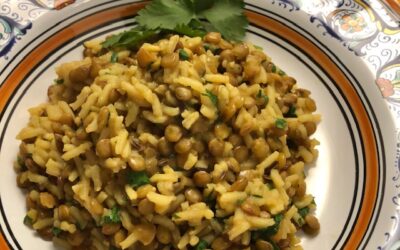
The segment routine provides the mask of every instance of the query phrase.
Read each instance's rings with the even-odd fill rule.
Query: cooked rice
[[[319,230],[306,218],[315,207],[314,198],[305,192],[304,164],[314,161],[318,155],[318,141],[311,137],[320,118],[308,91],[297,87],[295,79],[285,74],[259,49],[249,43],[230,44],[223,40],[224,50],[218,44],[210,44],[198,37],[192,38],[173,35],[152,44],[144,43],[137,53],[128,50],[102,51],[100,41],[86,41],[86,58],[81,61],[65,63],[56,68],[60,83],[50,86],[48,90],[49,101],[30,110],[30,122],[17,136],[21,143],[16,169],[18,173],[17,185],[27,190],[27,214],[24,221],[46,239],[52,239],[57,245],[82,249],[190,249],[204,241],[211,249],[268,249],[261,247],[272,246],[287,249],[302,249],[295,233],[301,229],[309,232]],[[177,55],[183,49],[189,58],[173,61],[170,55]],[[118,62],[110,62],[113,52]]]

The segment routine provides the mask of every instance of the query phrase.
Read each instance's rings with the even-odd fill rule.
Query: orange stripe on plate
[[[304,51],[313,58],[327,71],[331,78],[335,81],[345,94],[346,98],[355,114],[356,118],[361,130],[361,134],[365,148],[367,169],[366,174],[366,187],[359,219],[355,223],[355,227],[350,239],[344,249],[356,249],[360,243],[367,229],[372,213],[377,194],[378,181],[377,174],[378,176],[377,168],[378,164],[377,157],[377,150],[375,146],[375,140],[371,125],[368,120],[367,114],[353,87],[340,70],[330,60],[322,51],[305,38],[296,32],[273,20],[252,12],[247,12],[250,21],[284,37],[290,41],[296,44]],[[145,5],[141,3],[127,6],[119,7],[86,17],[82,20],[75,23],[55,34],[35,49],[16,67],[0,89],[0,111],[3,111],[5,105],[13,92],[30,70],[43,60],[46,55],[55,50],[65,42],[77,35],[110,21],[129,16],[136,12]]]
[[[278,22],[253,12],[247,12],[250,21],[285,38],[298,46],[312,58],[317,61],[335,82],[343,92],[351,107],[356,117],[357,122],[360,127],[362,139],[366,157],[366,186],[365,190],[359,218],[355,223],[355,226],[349,240],[345,246],[345,249],[356,249],[361,242],[367,230],[373,212],[374,204],[377,198],[378,180],[378,170],[377,149],[375,145],[375,137],[365,109],[355,90],[340,69],[316,46],[300,34]]]
[[[400,15],[400,0],[386,0],[387,4],[398,14]]]
[[[5,239],[2,237],[4,237],[0,232],[0,250],[9,250],[9,248],[7,244],[6,243]]]

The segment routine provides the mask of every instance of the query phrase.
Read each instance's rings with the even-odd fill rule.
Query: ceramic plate
[[[246,39],[262,47],[282,69],[297,79],[300,86],[311,90],[318,107],[318,111],[323,117],[315,137],[321,141],[319,159],[308,168],[307,184],[318,205],[316,212],[321,224],[321,231],[317,237],[301,236],[304,249],[391,249],[399,237],[400,177],[396,146],[398,135],[395,129],[400,127],[400,36],[399,19],[394,10],[395,2],[352,0],[320,0],[310,1],[274,0],[256,1],[246,1],[246,13],[250,22]],[[61,9],[69,1],[13,1],[3,0],[0,4],[0,156],[0,224],[1,230],[0,249],[54,249],[53,245],[40,239],[22,222],[25,215],[24,193],[15,184],[16,175],[12,167],[17,155],[19,143],[15,138],[19,130],[24,127],[28,120],[27,108],[46,101],[48,87],[56,77],[54,67],[61,63],[82,58],[82,43],[87,40],[123,30],[135,24],[135,13],[144,6],[144,2],[104,0],[80,1]]]

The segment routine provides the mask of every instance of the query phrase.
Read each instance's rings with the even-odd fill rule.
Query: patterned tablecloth
[[[309,21],[319,27],[324,35],[333,37],[358,56],[362,58],[375,77],[375,83],[380,90],[388,105],[396,121],[398,145],[396,166],[397,170],[396,175],[389,181],[394,181],[400,196],[400,74],[400,0],[389,0],[385,1],[371,0],[265,0],[294,12],[301,11],[307,12],[310,16]],[[3,59],[8,60],[8,56],[14,45],[35,25],[34,20],[50,11],[56,11],[71,4],[78,4],[89,0],[0,0],[0,55]],[[400,249],[400,243],[392,247],[392,249]],[[394,235],[387,235],[388,239]],[[397,199],[392,199],[395,204]],[[400,204],[396,204],[400,208]]]

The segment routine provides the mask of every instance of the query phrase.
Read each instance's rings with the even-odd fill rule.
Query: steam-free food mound
[[[273,63],[263,50],[249,43],[232,43],[222,39],[220,34],[212,32],[203,38],[169,35],[154,43],[144,43],[137,51],[121,50],[104,51],[99,40],[85,42],[84,60],[61,64],[56,70],[58,77],[48,90],[48,102],[30,109],[30,122],[16,137],[21,140],[19,157],[16,165],[18,186],[26,191],[27,214],[23,221],[45,239],[54,241],[57,245],[79,249],[219,249],[302,249],[296,234],[300,229],[312,234],[319,230],[318,219],[311,213],[315,208],[314,197],[306,192],[304,166],[316,159],[318,140],[311,138],[321,117],[314,113],[316,106],[308,91],[298,87],[296,81]]]

